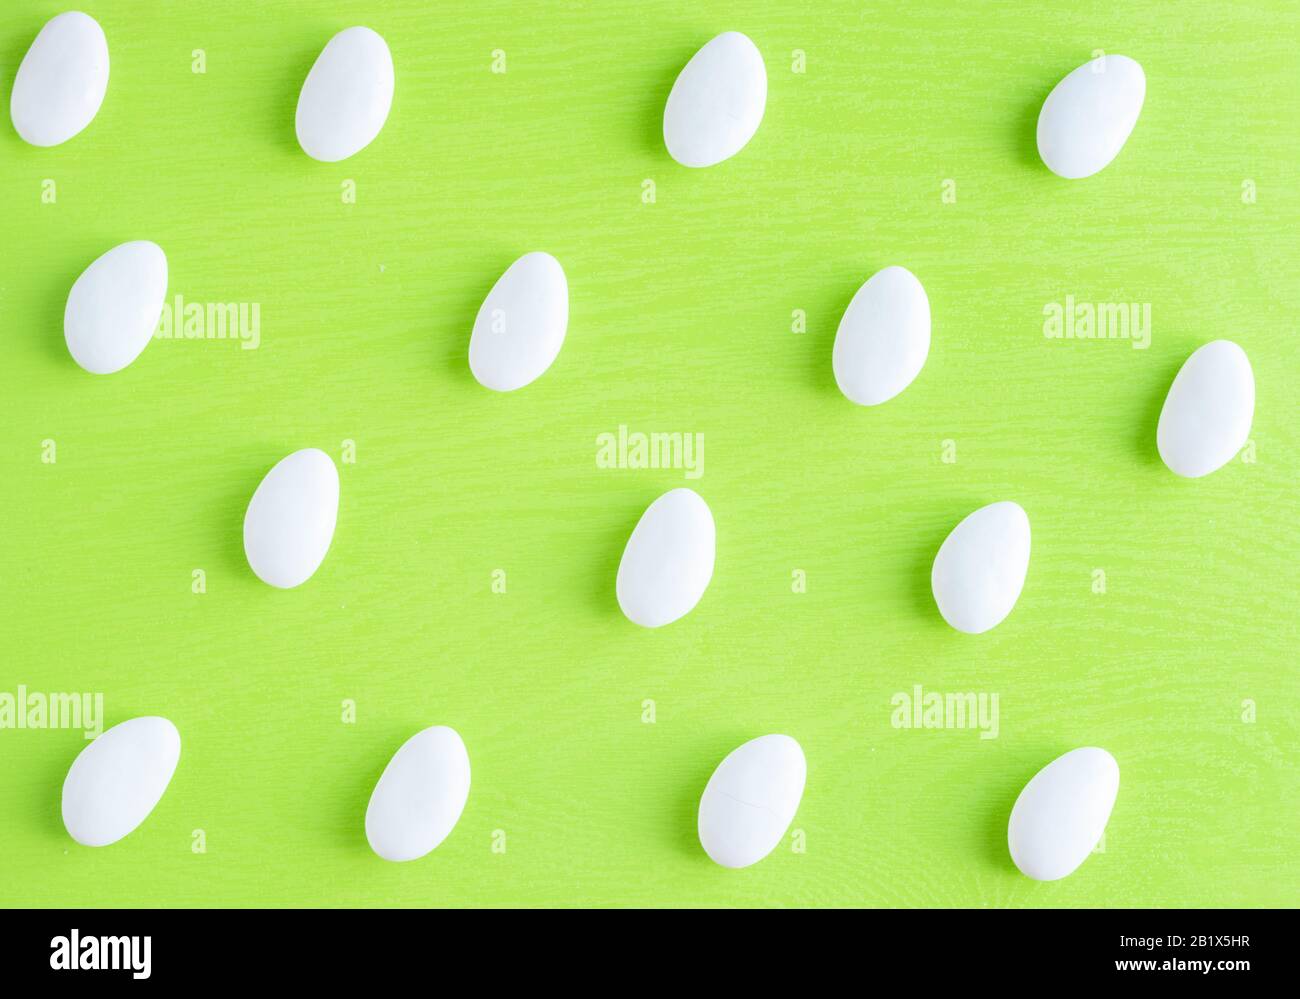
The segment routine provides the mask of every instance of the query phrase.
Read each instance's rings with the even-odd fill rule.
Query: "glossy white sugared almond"
[[[337,469],[330,457],[319,449],[310,448],[297,451],[280,460],[264,477],[249,502],[244,521],[244,544],[247,560],[254,573],[266,583],[279,588],[296,587],[310,578],[322,563],[330,546],[335,529],[339,498],[339,479]]]
[[[891,266],[876,273],[861,286],[846,309],[838,328],[833,348],[833,371],[840,390],[849,400],[864,406],[878,405],[901,393],[919,374],[928,356],[931,338],[931,317],[928,299],[920,281],[905,267]]]
[[[634,623],[651,628],[669,624],[690,612],[703,596],[713,573],[715,554],[715,525],[708,504],[690,488],[682,487],[663,494],[646,509],[627,542],[617,574],[616,591],[619,604],[625,615]]]
[[[109,77],[109,53],[105,34],[95,19],[78,10],[56,15],[42,27],[19,66],[11,94],[11,118],[19,137],[32,145],[46,147],[60,145],[83,131],[97,115],[105,96]]]
[[[522,388],[542,376],[558,356],[566,335],[568,318],[568,287],[564,271],[557,259],[548,253],[537,251],[520,256],[499,278],[480,307],[471,335],[469,350],[469,366],[476,380],[489,389],[505,392]]]
[[[1102,748],[1086,747],[1071,751],[1049,763],[1030,780],[1017,798],[1008,822],[1008,845],[1012,859],[1021,872],[1036,880],[1053,881],[1069,875],[1084,862],[1100,840],[1109,819],[1119,788],[1119,767],[1113,756]]]
[[[1162,459],[1169,468],[1180,476],[1195,478],[1214,472],[1233,459],[1249,438],[1255,403],[1255,386],[1252,368],[1244,350],[1231,340],[1217,340],[1200,346],[1185,362],[1170,387],[1157,425],[1157,447]]]
[[[64,825],[73,839],[86,846],[99,847],[116,842],[137,828],[150,814],[166,790],[178,764],[180,753],[180,736],[175,726],[166,717],[146,716],[131,719],[107,729],[82,750],[69,769],[63,785],[61,808]]]
[[[373,851],[384,859],[397,862],[418,859],[436,848],[457,824],[467,801],[470,785],[470,763],[464,742],[454,728],[435,726],[421,731],[406,741],[395,753],[378,781],[368,804],[365,820],[366,837]]]
[[[747,867],[766,857],[780,842],[798,810],[806,780],[806,761],[799,743],[788,735],[772,734],[753,739],[732,751],[714,771],[701,797],[697,825],[700,842],[708,856],[722,866],[733,868]]]
[[[1066,179],[1079,179],[1098,173],[1118,155],[1135,127],[1144,102],[1146,82],[1142,67],[1134,60],[1124,55],[1102,55],[1075,69],[1059,82],[1044,101],[1037,124],[1037,143],[1041,158],[1051,171]]]
[[[767,77],[761,54],[752,41],[743,33],[732,31],[716,36],[697,52],[680,72],[669,95],[664,111],[663,132],[666,148],[674,160],[688,167],[705,167],[717,164],[735,155],[751,140],[763,118],[767,93]]]
[[[1015,502],[1005,501],[980,508],[966,517],[952,530],[939,549],[932,566],[932,592],[941,614],[950,625],[959,631],[976,634],[989,630],[1006,618],[1019,598],[1027,573],[1031,541],[1030,525],[1025,511]]]
[[[385,40],[369,27],[357,26],[345,29],[332,37],[321,52],[305,79],[298,101],[295,124],[299,144],[309,157],[324,162],[337,162],[353,156],[372,142],[383,128],[391,108],[395,84],[393,61]]]
[[[121,244],[107,251],[89,265],[72,286],[65,306],[64,323],[65,340],[71,356],[83,369],[96,374],[109,374],[125,368],[138,357],[149,343],[161,317],[168,281],[168,266],[165,254],[156,243],[140,240]]]

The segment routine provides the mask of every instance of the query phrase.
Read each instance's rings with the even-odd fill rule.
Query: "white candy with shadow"
[[[697,828],[701,844],[710,858],[724,867],[743,868],[762,860],[779,844],[798,810],[806,780],[806,761],[799,743],[788,735],[772,734],[753,739],[729,753],[714,771],[701,797],[698,813]]]
[[[931,339],[931,317],[928,299],[920,281],[905,267],[891,266],[876,273],[857,290],[842,318],[834,340],[832,363],[837,385],[846,397],[859,405],[872,406],[885,402],[902,392],[918,375],[927,360]]]
[[[551,254],[539,251],[526,254],[512,263],[496,282],[479,309],[470,338],[469,366],[476,380],[485,387],[500,392],[514,391],[529,384],[546,372],[558,356],[566,335],[569,309],[567,281],[563,268]]]
[[[751,140],[763,119],[767,93],[767,77],[761,54],[752,41],[743,33],[730,31],[713,38],[692,57],[678,75],[666,102],[663,120],[663,134],[666,147],[673,159],[687,167],[705,167],[714,165],[735,155]]]
[[[621,610],[630,621],[648,628],[656,628],[673,622],[690,612],[699,602],[710,582],[715,561],[715,525],[708,504],[690,488],[680,487],[661,495],[646,509],[629,538],[620,563],[616,580],[616,593]]]
[[[96,20],[78,10],[56,15],[42,27],[19,66],[11,94],[11,118],[18,135],[29,144],[42,147],[55,146],[67,141],[85,129],[98,113],[106,93],[109,76],[109,54],[105,34]]]
[[[109,374],[125,368],[141,354],[150,341],[161,317],[168,281],[167,257],[156,243],[141,240],[121,244],[107,251],[89,265],[72,286],[65,306],[64,321],[65,340],[71,356],[84,369],[95,374]]]
[[[1145,76],[1141,66],[1131,58],[1121,55],[1103,55],[1077,68],[1059,82],[1044,101],[1037,123],[1037,145],[1042,160],[1053,173],[1068,179],[1079,179],[1098,173],[1119,154],[1136,125],[1145,98]]]
[[[1251,365],[1243,349],[1231,340],[1216,340],[1200,346],[1185,362],[1172,383],[1161,411],[1157,428],[1157,448],[1164,463],[1179,476],[1194,478],[1204,476],[1224,466],[1240,451],[1249,437],[1255,405],[1255,385]]]
[[[1116,799],[1119,785],[1119,767],[1113,756],[1101,748],[1087,747],[1073,750],[1050,762],[1032,778],[1018,796],[1008,821],[1008,845],[1013,862],[1022,873],[1035,880],[1052,881],[1068,876],[1083,863],[1101,840]]]
[[[151,813],[166,790],[178,764],[180,753],[180,736],[175,726],[164,717],[146,716],[131,719],[107,729],[82,750],[70,767],[62,788],[61,812],[65,827],[72,838],[83,845],[97,847],[112,844],[135,830]]]
[[[249,502],[244,521],[244,547],[249,566],[262,581],[279,588],[293,588],[308,580],[321,565],[330,546],[335,529],[339,499],[339,479],[337,469],[330,457],[319,449],[309,448],[294,452],[279,461],[263,478]]]
[[[306,154],[321,162],[337,162],[353,156],[372,142],[382,129],[390,112],[395,86],[395,75],[390,51],[384,39],[370,28],[355,26],[343,30],[330,39],[314,63],[305,80],[298,100],[295,123],[298,142]]]
[[[436,725],[411,736],[396,752],[384,770],[370,798],[365,817],[366,837],[373,851],[384,860],[399,862],[417,859],[434,850],[450,833],[461,817],[470,790],[470,763],[464,742],[454,729]]]
[[[1027,573],[1031,542],[1030,524],[1025,512],[1016,502],[1004,501],[983,507],[968,515],[950,532],[937,553],[932,568],[932,591],[940,613],[953,628],[966,633],[977,634],[990,630],[1007,617],[1019,598]]]

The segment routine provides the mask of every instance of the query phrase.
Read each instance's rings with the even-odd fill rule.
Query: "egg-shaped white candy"
[[[1119,783],[1119,767],[1113,756],[1102,748],[1086,747],[1073,750],[1052,761],[1031,779],[1017,798],[1008,822],[1008,845],[1013,861],[1022,873],[1037,880],[1052,881],[1068,876],[1083,863],[1101,839],[1116,799]]]
[[[436,725],[411,736],[396,752],[384,770],[370,798],[365,817],[365,831],[370,847],[383,859],[400,862],[420,858],[436,848],[454,828],[463,812],[470,788],[470,763],[464,742],[454,729]]]
[[[109,52],[103,30],[95,19],[78,10],[58,14],[44,25],[24,57],[16,74],[11,95],[11,116],[15,129],[23,140],[35,146],[47,147],[61,144],[84,130],[96,116],[105,97],[109,76]]]
[[[394,69],[390,51],[384,39],[369,27],[355,26],[343,30],[330,39],[314,63],[305,80],[298,100],[295,123],[297,138],[304,152],[317,161],[336,162],[349,158],[369,145],[383,128],[391,108],[395,83]]]
[[[85,269],[70,289],[64,312],[65,342],[75,362],[90,373],[107,374],[121,370],[133,362],[149,343],[161,317],[168,281],[168,266],[165,254],[156,243],[141,240],[123,243],[105,252]]]
[[[1103,55],[1073,70],[1056,85],[1044,102],[1037,124],[1037,146],[1043,162],[1056,174],[1067,179],[1085,178],[1099,172],[1118,155],[1136,125],[1145,98],[1145,74],[1137,62],[1124,55]]]
[[[280,460],[264,477],[249,502],[244,521],[244,544],[247,560],[254,573],[266,583],[281,588],[296,587],[311,577],[323,561],[330,546],[335,529],[339,498],[339,479],[337,469],[330,457],[319,449],[310,448],[297,451]]]
[[[901,393],[918,375],[927,358],[931,340],[931,318],[928,298],[919,280],[903,266],[890,266],[876,273],[859,288],[842,317],[833,346],[833,369],[838,386],[847,398],[861,405],[878,405]]]
[[[806,761],[799,743],[788,735],[772,734],[753,739],[732,751],[716,768],[701,797],[698,814],[698,836],[705,851],[717,864],[732,868],[747,867],[766,857],[780,842],[798,810],[806,781]]]
[[[469,366],[476,380],[487,388],[502,392],[516,390],[539,378],[556,359],[565,339],[568,317],[568,293],[566,276],[558,260],[548,253],[537,251],[521,256],[499,278],[481,305],[472,330],[469,349]]]
[[[619,567],[616,582],[616,594],[621,609],[630,620],[642,626],[653,628],[671,623],[691,611],[703,596],[713,573],[715,554],[715,525],[708,504],[690,488],[681,487],[661,495],[645,511],[628,540]]]
[[[81,751],[69,769],[63,785],[61,807],[64,826],[75,841],[87,846],[105,846],[120,840],[138,827],[150,814],[167,788],[178,764],[180,752],[180,736],[175,726],[164,717],[144,716],[125,721],[106,730]]]
[[[762,56],[752,41],[740,32],[730,31],[713,38],[695,54],[678,75],[666,102],[663,121],[663,135],[668,152],[678,162],[689,167],[707,167],[725,160],[739,152],[753,137],[763,118],[767,93],[767,79]]]
[[[976,634],[989,630],[1006,618],[1019,598],[1026,577],[1031,545],[1030,525],[1025,511],[1015,502],[1005,501],[982,507],[966,517],[950,532],[937,553],[932,568],[932,592],[941,614],[950,625],[959,631]]]
[[[1252,368],[1244,350],[1231,340],[1216,340],[1200,346],[1185,362],[1170,387],[1157,425],[1157,448],[1165,464],[1178,475],[1194,478],[1206,475],[1222,467],[1240,451],[1249,437],[1255,405],[1255,387]]]

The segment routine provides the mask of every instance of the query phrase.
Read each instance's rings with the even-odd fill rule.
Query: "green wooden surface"
[[[1300,900],[1296,540],[1300,103],[1300,16],[1294,3],[931,4],[163,2],[87,6],[107,31],[113,64],[107,99],[88,130],[61,148],[33,149],[0,127],[2,562],[0,691],[101,692],[107,723],[160,712],[182,731],[182,761],[166,796],[141,829],[104,850],[77,847],[59,822],[59,784],[85,739],[79,730],[0,730],[0,901],[22,905],[1291,905]],[[62,341],[61,310],[77,273],[109,246],[137,237],[159,241],[170,258],[170,292],[191,301],[259,303],[261,343],[159,339],[124,373],[94,378],[74,366]],[[695,806],[712,767],[737,743],[772,730],[795,735],[808,754],[809,784],[790,839],[755,868],[729,872],[707,861],[695,836]],[[1023,878],[1006,855],[1005,820],[1023,782],[1061,751],[1095,743],[1114,753],[1123,775],[1104,850],[1062,883]],[[661,111],[675,74],[699,45],[728,28],[748,32],[767,60],[770,99],[760,132],[736,159],[702,172],[678,167],[662,149]],[[331,554],[307,586],[281,593],[253,578],[242,553],[241,516],[258,479],[283,453],[317,445],[339,460],[353,441]],[[554,252],[569,273],[572,317],[564,350],[545,378],[511,396],[482,390],[465,363],[469,332],[481,298],[511,259],[534,248]],[[685,483],[708,499],[718,525],[717,571],[704,600],[687,619],[652,633],[623,619],[613,591],[625,536],[655,495]],[[1155,418],[1174,372],[1195,346],[1221,336],[1239,341],[1253,361],[1259,398],[1248,456],[1197,482],[1177,479],[1155,454]],[[918,274],[933,304],[933,349],[918,380],[881,408],[855,408],[834,387],[829,351],[841,312],[866,276],[896,262]],[[415,730],[441,722],[463,733],[474,781],[461,824],[427,859],[394,866],[369,853],[361,820],[386,758]],[[388,125],[368,150],[339,165],[309,161],[293,138],[294,102],[309,65],[332,33],[355,22],[378,29],[393,49],[398,88]],[[1014,498],[1030,513],[1034,550],[1022,600],[1000,628],[977,638],[947,628],[929,594],[930,561],[949,528],[978,504]],[[1098,49],[1132,55],[1146,68],[1148,99],[1128,147],[1096,178],[1062,182],[1037,160],[1033,123],[1050,86]],[[999,734],[893,728],[890,698],[914,687],[999,695]],[[704,434],[704,472],[598,469],[597,436],[617,429]],[[1065,300],[1150,304],[1151,343],[1045,339],[1042,309]],[[0,77],[6,94],[21,55],[57,5],[41,1],[0,9]]]

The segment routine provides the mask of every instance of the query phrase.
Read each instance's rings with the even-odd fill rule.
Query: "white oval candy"
[[[73,284],[66,303],[64,319],[65,340],[72,357],[85,370],[98,374],[116,372],[133,362],[149,343],[160,319],[167,287],[168,269],[166,256],[158,245],[149,241],[132,241],[114,247],[92,262]]]
[[[705,501],[690,488],[681,487],[661,495],[646,509],[627,542],[617,574],[616,589],[619,604],[625,615],[636,624],[653,628],[668,624],[682,617],[696,606],[711,580],[715,556],[715,527],[711,512]]]
[[[109,728],[82,750],[69,769],[62,788],[62,816],[65,827],[74,840],[86,846],[104,846],[120,840],[135,829],[146,819],[163,795],[175,771],[180,756],[180,736],[174,725],[163,717],[147,716],[134,718]]]
[[[1044,881],[1057,880],[1070,874],[1085,861],[1102,836],[1116,799],[1119,783],[1119,767],[1112,755],[1103,749],[1087,747],[1073,750],[1051,762],[1032,778],[1017,798],[1008,822],[1008,844],[1012,859],[1021,872],[1034,879]]]
[[[833,349],[833,368],[838,387],[848,399],[861,405],[878,405],[896,396],[913,381],[925,363],[930,345],[931,321],[928,299],[919,280],[903,266],[890,266],[876,273],[859,288],[848,306],[838,327]]]
[[[296,114],[296,134],[301,147],[310,157],[323,162],[341,161],[364,149],[381,131],[390,111],[394,90],[394,69],[390,51],[384,39],[370,28],[355,26],[339,32],[326,45],[311,68],[300,93]]]
[[[109,77],[109,54],[104,31],[93,18],[82,12],[72,11],[57,15],[43,26],[19,66],[11,95],[11,116],[16,132],[28,143],[42,147],[55,146],[72,138],[89,125],[102,105]]]
[[[674,160],[688,167],[707,167],[727,159],[739,152],[750,140],[758,128],[764,114],[767,92],[767,81],[764,63],[756,46],[746,35],[732,31],[715,37],[701,48],[680,72],[670,92],[664,111],[663,130],[665,145]]]
[[[1015,502],[1005,501],[985,506],[968,515],[950,532],[937,553],[932,568],[932,592],[943,618],[958,631],[975,634],[989,630],[1001,622],[1012,610],[1021,592],[1027,572],[1031,541],[1029,521],[1024,510]]]
[[[805,785],[806,763],[800,744],[788,735],[772,734],[753,739],[732,751],[714,771],[701,797],[698,816],[698,833],[701,844],[711,859],[724,867],[743,868],[763,859],[778,845],[797,812]]]
[[[1252,369],[1245,352],[1235,342],[1218,340],[1203,345],[1188,358],[1173,381],[1160,414],[1157,430],[1157,446],[1162,459],[1171,470],[1182,476],[1196,478],[1217,470],[1233,458],[1246,443],[1252,423],[1255,401],[1255,388]]]
[[[499,278],[480,307],[470,339],[469,364],[474,377],[485,387],[498,391],[511,391],[529,384],[545,372],[557,357],[565,339],[568,317],[568,292],[565,274],[559,262],[547,252],[533,252],[520,257]]]
[[[1145,77],[1141,66],[1131,58],[1121,55],[1103,55],[1073,70],[1056,85],[1044,102],[1037,123],[1037,143],[1041,158],[1053,172],[1066,179],[1078,179],[1097,173],[1118,155],[1137,122],[1145,97]]]
[[[269,584],[281,588],[292,588],[308,580],[321,564],[330,546],[335,528],[339,497],[339,477],[333,461],[321,449],[309,448],[294,452],[281,460],[266,474],[250,500],[244,522],[244,546],[249,565],[257,576]]]
[[[389,861],[408,861],[424,856],[438,846],[452,830],[462,814],[470,789],[470,767],[466,748],[459,734],[448,726],[434,726],[411,736],[396,752],[382,774],[370,798],[365,820],[367,840],[376,854]]]

